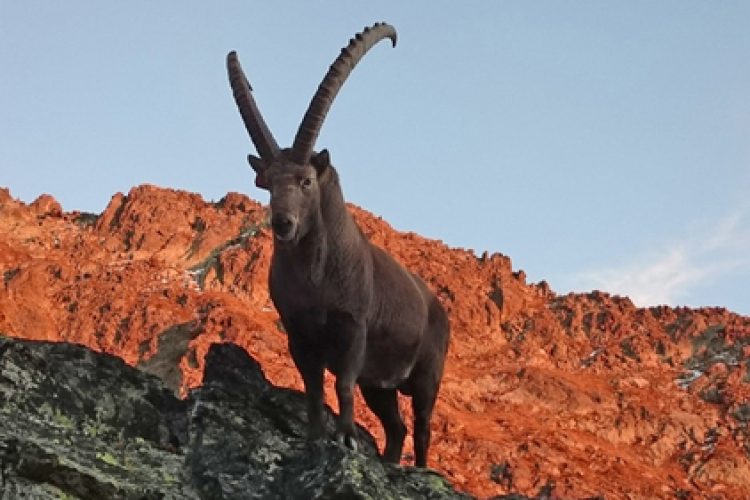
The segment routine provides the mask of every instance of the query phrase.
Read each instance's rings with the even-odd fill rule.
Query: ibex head
[[[249,155],[248,160],[256,174],[255,185],[270,192],[271,221],[276,240],[283,242],[297,242],[308,232],[319,209],[321,187],[333,177],[329,154],[325,149],[318,153],[314,152],[315,143],[325,118],[337,94],[353,69],[371,47],[384,38],[390,38],[395,48],[397,38],[395,29],[386,23],[377,23],[354,36],[330,67],[312,99],[296,134],[292,147],[287,149],[280,149],[259,111],[252,94],[252,89],[241,67],[235,52],[230,52],[226,58],[230,82],[239,111],[259,156]]]

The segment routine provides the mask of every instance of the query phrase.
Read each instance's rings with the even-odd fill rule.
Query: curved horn
[[[397,35],[394,27],[385,23],[377,23],[370,27],[366,27],[362,32],[355,35],[330,67],[310,103],[295,137],[291,153],[291,158],[295,163],[304,164],[309,160],[322,125],[335,97],[353,69],[371,47],[384,38],[390,38],[395,48],[397,40]]]
[[[261,158],[267,161],[271,161],[279,154],[279,148],[272,134],[265,123],[252,95],[252,89],[240,65],[236,52],[232,51],[227,56],[227,67],[230,84],[233,91],[233,95],[246,128]]]

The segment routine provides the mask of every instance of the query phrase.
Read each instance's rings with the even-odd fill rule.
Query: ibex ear
[[[262,159],[251,154],[248,154],[248,161],[251,166],[256,173],[255,183],[257,187],[268,190],[271,187],[265,174],[267,167],[266,162]]]
[[[310,161],[311,163],[316,169],[319,177],[325,172],[330,165],[330,155],[327,149],[324,149],[318,153],[314,153]]]

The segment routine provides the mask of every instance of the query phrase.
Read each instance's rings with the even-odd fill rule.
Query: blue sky
[[[347,198],[388,220],[397,228],[444,240],[448,245],[505,253],[534,281],[546,279],[558,294],[596,288],[631,296],[637,304],[720,305],[750,315],[750,1],[409,2],[201,2],[195,1],[67,2],[0,0],[0,184],[25,201],[51,192],[67,210],[102,211],[112,194],[143,183],[186,189],[216,200],[229,191],[241,191],[265,202],[267,195],[254,187],[244,156],[252,150],[230,95],[224,64],[227,51],[237,50],[267,121],[281,144],[289,146],[305,108],[328,65],[353,33],[376,21],[388,21],[399,30],[399,44],[394,50],[386,42],[374,48],[356,69],[334,103],[317,145],[328,148],[342,177]]]

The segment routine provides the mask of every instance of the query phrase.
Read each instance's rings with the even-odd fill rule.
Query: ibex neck
[[[321,213],[326,235],[329,251],[334,249],[345,252],[359,246],[362,241],[361,234],[346,205],[337,174],[332,166],[332,177],[321,194]]]

